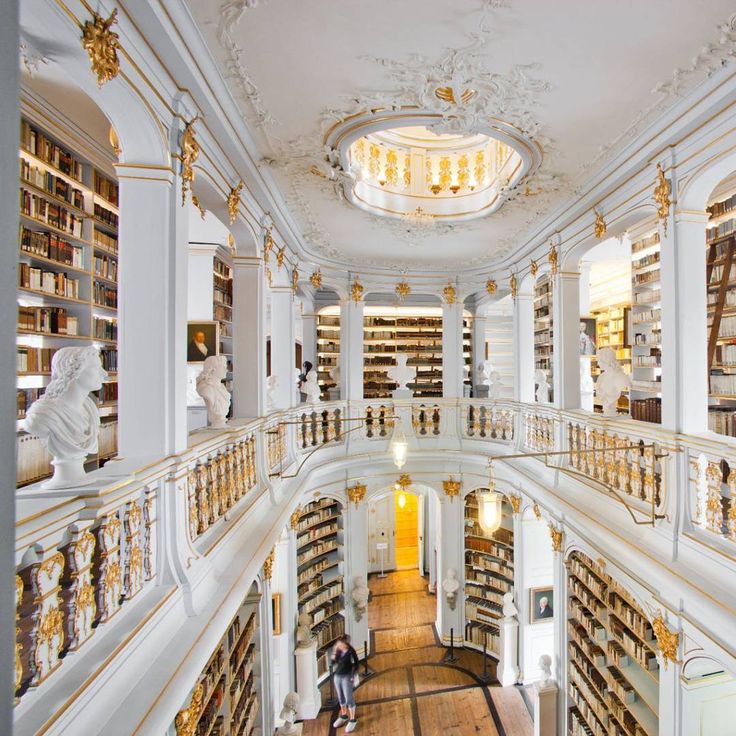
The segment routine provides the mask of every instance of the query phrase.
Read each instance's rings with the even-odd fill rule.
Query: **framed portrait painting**
[[[580,343],[579,350],[581,356],[590,356],[595,355],[597,350],[596,335],[596,317],[584,317],[580,319],[579,339]]]
[[[219,354],[219,323],[215,321],[200,321],[196,322],[188,322],[187,331],[187,362],[191,363],[202,362],[208,357]]]
[[[553,619],[554,614],[554,591],[552,586],[530,588],[530,623],[533,624]]]

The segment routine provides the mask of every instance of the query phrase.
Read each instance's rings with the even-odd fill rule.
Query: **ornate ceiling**
[[[579,185],[655,118],[734,52],[733,5],[726,0],[683,1],[649,0],[645,3],[582,3],[577,0],[452,0],[220,0],[216,2],[186,1],[251,129],[314,258],[354,268],[379,267],[434,271],[486,265],[512,252],[535,221],[568,198]],[[415,207],[355,207],[356,172],[366,195],[369,153],[362,167],[350,164],[349,144],[370,133],[382,135],[381,145],[400,142],[403,136],[384,132],[409,125],[429,127],[433,134],[481,135],[517,141],[530,160],[522,176],[501,178],[494,186],[494,203],[477,219],[382,216],[381,210],[412,211]],[[452,158],[450,177],[422,211],[443,211],[437,200],[452,197],[451,186],[462,187],[463,165]],[[382,205],[386,198],[386,151],[382,150],[371,196]],[[342,150],[335,132],[351,127],[358,118],[365,129],[347,137]],[[389,158],[389,178],[400,187],[404,163],[394,172]],[[377,132],[373,121],[392,117]]]

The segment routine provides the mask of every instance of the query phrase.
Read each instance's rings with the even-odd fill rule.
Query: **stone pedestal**
[[[300,719],[307,720],[317,718],[321,705],[321,696],[318,685],[317,656],[317,642],[315,639],[309,646],[299,647],[295,650],[296,670],[296,691],[300,697],[300,702],[298,715]]]
[[[413,397],[413,393],[411,389],[396,389],[392,391],[392,397],[395,399],[410,399]]]
[[[485,384],[479,384],[474,386],[474,398],[489,398],[489,385]]]
[[[332,387],[328,389],[328,396],[330,401],[336,401],[340,400],[340,387]]]
[[[276,736],[302,736],[303,730],[303,722],[293,724],[293,728],[288,731],[283,731],[281,727],[277,728],[276,732]]]
[[[558,688],[555,680],[550,680],[543,684],[539,682],[534,682],[534,736],[557,736],[557,704]]]
[[[500,621],[500,656],[497,671],[497,677],[503,687],[514,685],[519,681],[518,653],[518,636],[519,624],[517,618],[505,618]]]

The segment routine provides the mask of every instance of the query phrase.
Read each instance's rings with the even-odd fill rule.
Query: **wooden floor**
[[[373,641],[369,667],[377,673],[361,683],[355,694],[358,707],[358,726],[355,732],[369,736],[531,736],[534,728],[519,687],[484,686],[477,676],[483,672],[482,654],[471,650],[455,650],[458,661],[453,664],[442,663],[448,649],[438,646],[434,628],[436,613],[436,598],[428,593],[426,580],[414,569],[390,573],[384,578],[372,577],[368,583],[374,595],[368,613]],[[303,736],[336,736],[345,730],[331,727],[339,710],[323,708],[318,719],[304,722]],[[330,697],[329,682],[322,686],[323,704]],[[495,664],[489,658],[489,673],[495,675]]]

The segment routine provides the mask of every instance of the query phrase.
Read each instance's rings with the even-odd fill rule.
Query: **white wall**
[[[682,681],[682,706],[683,716],[681,733],[685,736],[736,736],[736,680],[724,674],[701,678],[691,681]]]

